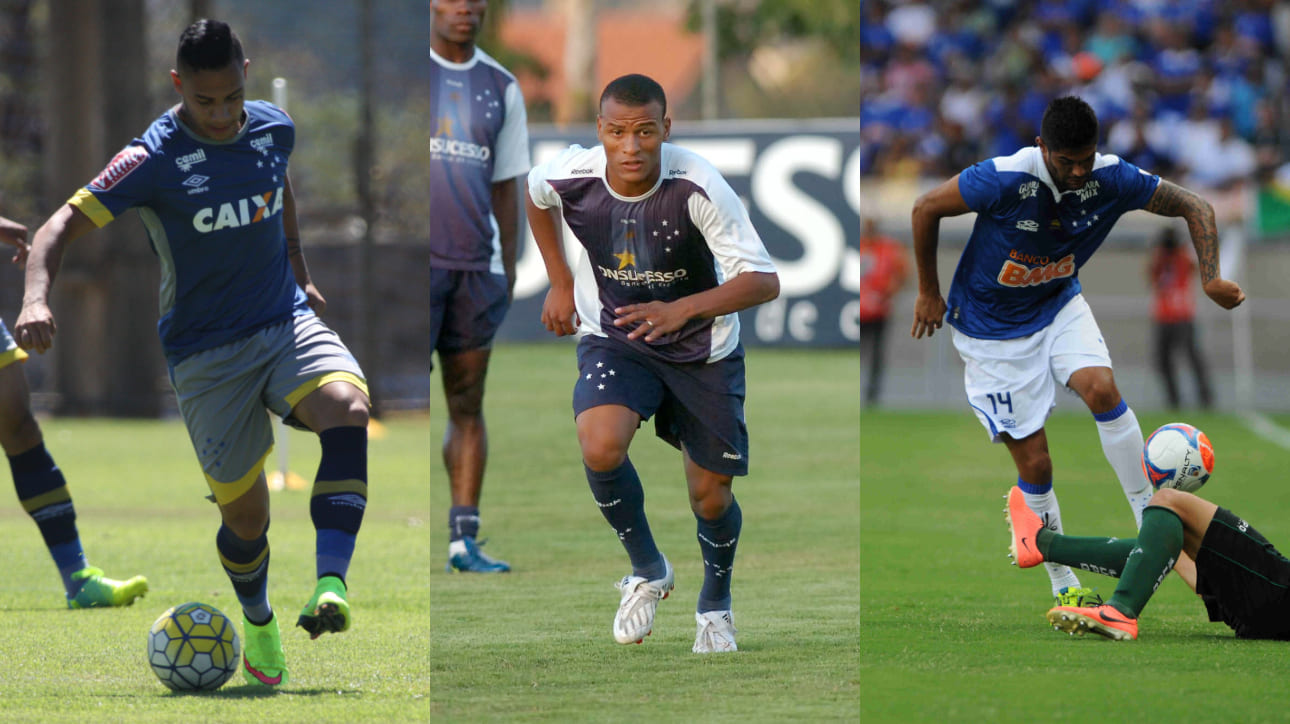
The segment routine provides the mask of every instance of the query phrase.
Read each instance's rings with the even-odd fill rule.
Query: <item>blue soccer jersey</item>
[[[515,78],[487,54],[477,48],[473,57],[462,64],[448,61],[431,50],[431,117],[433,126],[430,141],[430,243],[431,265],[438,268],[504,274],[498,226],[491,207],[492,183],[522,176],[530,167],[525,105]]]
[[[658,184],[641,196],[628,198],[613,192],[606,179],[606,157],[603,145],[589,149],[573,146],[529,172],[528,193],[538,208],[560,208],[565,222],[586,252],[575,267],[575,304],[580,323],[579,335],[593,334],[623,343],[638,351],[669,362],[710,362],[726,358],[739,347],[739,317],[733,313],[710,319],[694,319],[654,343],[626,338],[631,329],[613,326],[615,307],[658,300],[668,302],[715,287],[745,271],[775,273],[775,268],[741,201],[717,170],[694,152],[666,143],[662,144]]]
[[[978,214],[968,242],[956,268],[949,293],[947,322],[966,335],[986,339],[1010,339],[1030,335],[1049,325],[1060,309],[1081,290],[1077,272],[1106,238],[1121,214],[1146,206],[1161,180],[1116,156],[1097,154],[1090,178],[1081,189],[1059,193],[1044,163],[1038,145],[1005,157],[997,157],[973,165],[959,175],[958,187],[968,206]]]
[[[294,145],[294,125],[286,113],[265,101],[249,101],[244,104],[245,121],[239,134],[224,142],[198,137],[179,120],[174,109],[166,112],[116,156],[98,176],[68,201],[101,228],[129,208],[137,208],[161,265],[159,334],[166,357],[172,365],[190,354],[217,347],[297,315],[312,314],[289,264],[282,219],[288,159]]]

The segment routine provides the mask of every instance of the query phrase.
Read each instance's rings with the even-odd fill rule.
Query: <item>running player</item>
[[[138,575],[123,582],[106,578],[102,570],[88,565],[76,526],[76,513],[64,476],[45,447],[42,432],[31,411],[29,390],[24,372],[16,363],[25,361],[27,354],[18,346],[0,319],[0,446],[7,456],[19,502],[35,522],[62,578],[67,605],[71,609],[130,605],[149,590],[146,578]],[[17,248],[11,262],[24,265],[28,254],[27,227],[0,216],[0,240]]]
[[[475,44],[487,5],[483,0],[432,0],[431,59],[431,140],[430,217],[431,347],[438,353],[447,412],[442,454],[450,483],[451,503],[448,519],[450,535],[448,571],[506,572],[510,565],[481,553],[477,538],[480,525],[479,506],[487,455],[487,435],[482,404],[492,340],[510,305],[521,226],[518,202],[521,178],[530,168],[525,106],[516,79]]]
[[[1223,622],[1235,631],[1237,637],[1290,640],[1290,623],[1284,614],[1290,604],[1290,562],[1262,535],[1237,515],[1193,494],[1171,489],[1157,490],[1143,514],[1143,523],[1136,538],[1078,537],[1054,533],[1026,506],[1020,489],[1014,486],[1008,496],[1008,520],[1011,531],[1010,551],[1016,565],[1025,568],[1044,562],[1058,562],[1120,578],[1114,593],[1105,604],[1094,606],[1056,606],[1046,616],[1056,629],[1072,633],[1091,632],[1115,640],[1136,640],[1141,611],[1184,552],[1195,564],[1194,568],[1177,567],[1179,574],[1203,600],[1211,621]]]
[[[267,102],[243,100],[248,64],[239,41],[226,23],[203,19],[187,28],[180,38],[172,84],[182,99],[116,156],[99,176],[73,195],[36,233],[27,267],[24,305],[14,332],[21,347],[42,352],[50,348],[57,327],[46,299],[67,243],[137,207],[162,266],[160,336],[179,407],[222,520],[216,539],[219,556],[244,611],[245,677],[251,684],[278,686],[289,681],[277,620],[267,596],[269,497],[263,466],[274,442],[266,409],[319,435],[322,453],[309,509],[316,532],[316,591],[296,621],[313,637],[351,628],[345,579],[366,504],[368,396],[361,369],[336,334],[317,317],[326,303],[311,281],[302,252],[287,164],[295,139],[295,126],[287,114]]]
[[[941,327],[948,311],[937,276],[936,255],[940,219],[975,211],[978,217],[951,284],[948,309],[953,341],[965,364],[965,386],[969,403],[994,442],[1004,442],[1013,458],[1026,502],[1056,533],[1062,530],[1044,424],[1055,404],[1056,385],[1067,387],[1081,398],[1095,418],[1104,453],[1117,476],[1137,522],[1153,491],[1139,465],[1144,440],[1137,419],[1116,387],[1107,346],[1081,291],[1077,272],[1103,242],[1121,215],[1135,209],[1186,219],[1200,263],[1204,292],[1226,310],[1244,301],[1239,285],[1220,277],[1214,213],[1211,205],[1194,193],[1141,170],[1115,156],[1097,153],[1098,125],[1095,113],[1082,99],[1070,96],[1051,101],[1044,114],[1035,146],[975,164],[918,199],[911,214],[919,283],[912,334],[917,339]],[[1067,566],[1048,563],[1052,591],[1060,604],[1079,604],[1089,592]]]
[[[597,134],[602,145],[587,150],[575,145],[529,173],[527,213],[551,283],[542,311],[543,325],[559,336],[577,333],[579,376],[572,395],[576,426],[587,479],[598,508],[617,533],[631,560],[632,572],[617,584],[622,593],[612,632],[619,643],[638,643],[651,632],[657,604],[674,588],[674,569],[655,545],[645,513],[643,488],[627,452],[639,425],[654,415],[656,434],[681,451],[705,574],[697,605],[695,653],[736,651],[730,584],[743,515],[731,491],[733,476],[748,472],[748,441],[743,412],[744,367],[737,312],[776,298],[779,288],[777,273],[740,200],[719,173],[700,156],[665,142],[671,131],[663,88],[645,75],[626,75],[607,84],[600,99]],[[565,259],[560,224],[563,219],[585,250],[574,273]]]

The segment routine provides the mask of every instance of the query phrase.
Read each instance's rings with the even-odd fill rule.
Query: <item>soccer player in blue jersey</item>
[[[449,559],[448,570],[488,573],[510,571],[509,564],[483,554],[476,539],[480,525],[479,507],[487,455],[487,435],[482,405],[492,340],[510,305],[521,226],[518,199],[521,178],[530,168],[525,105],[514,77],[474,43],[488,4],[483,0],[432,0],[431,63],[431,277],[431,349],[438,353],[448,416],[442,451],[451,491]]]
[[[1082,294],[1077,272],[1099,247],[1121,215],[1136,209],[1186,219],[1198,257],[1205,293],[1225,310],[1236,307],[1245,297],[1238,284],[1220,277],[1215,218],[1211,205],[1194,193],[1140,169],[1113,155],[1097,153],[1098,123],[1093,109],[1072,95],[1051,101],[1044,114],[1035,146],[975,164],[917,199],[911,216],[919,282],[912,336],[931,336],[948,319],[954,343],[965,364],[965,386],[969,404],[994,441],[1004,443],[1013,458],[1026,503],[1057,533],[1062,529],[1044,423],[1054,406],[1057,384],[1080,396],[1095,418],[1105,456],[1117,476],[1139,526],[1152,490],[1141,468],[1142,434],[1137,420],[1116,386],[1107,346]],[[942,297],[936,264],[939,219],[976,211],[976,221],[953,278],[948,300]],[[1090,594],[1068,566],[1047,563],[1053,593],[1062,605],[1077,604]]]
[[[651,632],[657,605],[674,588],[674,568],[655,545],[645,513],[643,487],[627,452],[638,427],[653,415],[657,435],[681,451],[705,574],[697,605],[695,653],[736,651],[730,583],[743,514],[730,489],[734,476],[748,473],[748,440],[743,411],[745,391],[743,355],[737,312],[776,298],[780,287],[776,270],[738,197],[713,166],[693,152],[665,143],[671,131],[663,89],[651,78],[633,73],[610,82],[602,93],[596,127],[601,145],[586,150],[576,145],[529,172],[527,214],[551,284],[541,313],[545,327],[559,336],[578,333],[578,377],[573,394],[575,422],[587,479],[599,510],[617,533],[633,568],[617,585],[622,594],[612,629],[618,643],[638,643]],[[584,251],[572,272],[563,250],[561,222],[567,224]]]
[[[289,423],[317,432],[322,454],[309,508],[316,531],[316,590],[296,621],[312,636],[348,630],[352,621],[345,580],[366,504],[368,396],[362,370],[337,335],[318,318],[326,303],[311,281],[301,247],[288,166],[296,131],[288,114],[266,102],[243,100],[248,63],[236,35],[223,21],[199,20],[182,33],[171,81],[181,100],[117,155],[100,175],[72,196],[35,234],[27,267],[23,307],[15,331],[19,345],[42,353],[52,345],[57,326],[46,300],[67,244],[135,207],[162,266],[159,332],[178,405],[222,520],[215,540],[219,556],[244,612],[244,676],[253,685],[279,686],[289,681],[278,622],[267,594],[269,498],[263,465],[274,444],[266,407]]]
[[[123,582],[104,577],[102,570],[88,564],[77,530],[75,509],[64,476],[45,447],[42,431],[31,410],[29,390],[24,372],[17,363],[25,361],[27,355],[16,343],[0,319],[0,446],[6,454],[19,501],[35,523],[59,571],[64,587],[67,606],[71,609],[130,605],[148,591],[146,577],[135,576]],[[0,216],[0,241],[16,248],[11,262],[24,265],[28,254],[27,228],[19,223]]]

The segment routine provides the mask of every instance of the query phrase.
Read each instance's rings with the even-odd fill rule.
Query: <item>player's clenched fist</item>
[[[46,304],[28,304],[23,307],[14,329],[14,338],[18,345],[24,349],[42,353],[52,347],[56,326],[52,313]]]
[[[1237,283],[1229,280],[1218,278],[1205,283],[1203,287],[1206,294],[1216,303],[1225,309],[1231,309],[1241,304],[1245,300],[1245,295]]]

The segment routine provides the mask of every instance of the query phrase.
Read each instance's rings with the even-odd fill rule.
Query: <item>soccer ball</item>
[[[240,641],[234,624],[219,610],[207,604],[192,602],[170,608],[162,614],[151,627],[148,637],[148,660],[156,676],[172,690],[187,691],[212,691],[224,684],[237,670],[240,660]]]
[[[1142,460],[1143,471],[1155,489],[1172,488],[1188,492],[1198,490],[1209,478],[1214,468],[1214,450],[1206,434],[1190,424],[1175,422],[1160,427],[1148,437],[1144,446]]]

